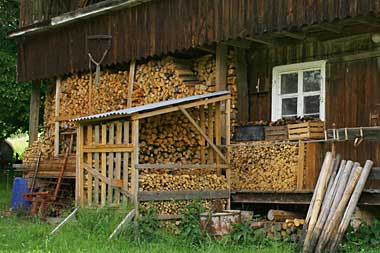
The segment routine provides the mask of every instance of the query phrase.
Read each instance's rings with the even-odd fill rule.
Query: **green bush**
[[[379,252],[380,250],[372,251],[376,249],[380,249],[380,222],[375,219],[372,223],[372,225],[368,225],[363,222],[356,231],[351,227],[349,227],[345,235],[341,249],[346,252]]]
[[[161,226],[160,222],[157,218],[157,211],[153,208],[148,209],[148,210],[138,217],[138,219],[134,222],[129,223],[126,230],[127,235],[133,235],[133,238],[130,238],[139,245],[142,243],[155,241],[159,239],[161,234],[160,232]]]

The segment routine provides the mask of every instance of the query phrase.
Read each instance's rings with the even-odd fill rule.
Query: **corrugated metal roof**
[[[77,122],[84,121],[88,121],[96,119],[106,119],[111,117],[114,118],[119,116],[122,117],[129,116],[133,114],[160,109],[164,108],[164,107],[188,103],[204,99],[212,98],[216,97],[230,94],[230,91],[220,91],[216,92],[199,95],[190,96],[182,98],[169,100],[145,105],[141,106],[133,107],[121,110],[113,111],[94,115],[86,116],[74,119],[71,121]]]

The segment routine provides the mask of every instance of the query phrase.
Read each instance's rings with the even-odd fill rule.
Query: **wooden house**
[[[30,137],[32,142],[37,139],[39,96],[40,83],[44,79],[51,84],[47,100],[44,126],[46,143],[41,144],[48,151],[45,160],[59,157],[64,130],[79,127],[76,174],[77,202],[84,205],[120,204],[122,190],[138,198],[138,178],[135,172],[137,163],[162,165],[156,167],[140,166],[140,169],[167,169],[190,164],[187,169],[197,169],[196,165],[216,164],[216,176],[226,175],[226,187],[234,203],[308,203],[319,172],[321,157],[333,145],[343,158],[362,162],[371,158],[378,167],[380,163],[380,146],[366,138],[366,127],[379,125],[380,107],[380,0],[374,0],[275,0],[134,0],[72,1],[21,0],[20,28],[9,36],[18,41],[18,80],[32,82]],[[199,149],[189,138],[173,139],[173,133],[162,129],[175,129],[166,125],[162,128],[148,118],[145,123],[140,123],[140,140],[134,141],[143,145],[136,151],[130,141],[122,142],[121,133],[130,133],[121,117],[101,117],[97,114],[152,104],[162,101],[217,92],[228,90],[231,97],[216,102],[215,106],[206,106],[206,102],[192,106],[191,115],[201,129],[183,132],[199,143]],[[314,138],[308,131],[306,138],[294,136],[286,143],[238,141],[236,137],[241,128],[250,125],[262,125],[287,117],[314,118],[323,122]],[[334,127],[338,129],[359,127],[358,133],[341,137],[337,143],[331,141],[332,135],[323,131]],[[171,188],[148,186],[157,182],[147,175],[139,184],[146,184],[147,189],[161,191],[169,190],[184,191],[178,184]],[[160,122],[189,122],[183,114],[170,111]],[[362,203],[379,204],[378,194],[372,192],[363,194]],[[136,157],[130,163],[121,161],[121,154],[140,151],[140,158]],[[101,168],[113,152],[110,173]],[[182,192],[182,200],[198,195],[210,199],[208,193],[190,195]],[[122,179],[130,174],[135,182],[130,186]],[[229,159],[227,169],[220,165],[224,155]],[[378,189],[379,184],[375,180],[367,184],[369,188]],[[102,127],[107,125],[102,136],[112,136],[101,141]],[[84,172],[82,164],[85,160],[90,172]],[[90,115],[98,115],[91,121],[82,118]],[[195,148],[187,154],[181,147]],[[172,151],[162,146],[166,144],[175,147]],[[168,200],[174,195],[169,195],[157,199]],[[156,178],[162,177],[161,172],[155,172]],[[304,128],[309,130],[312,123],[307,123]],[[112,188],[106,194],[106,183]],[[287,127],[284,140],[289,140]],[[80,147],[87,147],[88,156]],[[226,110],[228,102],[232,104],[230,110]],[[126,170],[121,174],[121,166],[126,166]],[[233,142],[229,146],[229,134]]]

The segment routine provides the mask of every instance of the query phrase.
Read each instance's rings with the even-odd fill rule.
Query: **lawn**
[[[84,210],[78,213],[76,219],[67,224],[56,234],[49,237],[48,234],[55,227],[39,219],[35,218],[28,218],[11,214],[6,211],[8,209],[10,198],[10,191],[5,191],[5,184],[0,184],[0,252],[66,252],[143,252],[156,253],[185,252],[213,252],[230,253],[240,252],[242,253],[261,252],[275,253],[292,252],[292,245],[275,242],[270,242],[264,247],[260,247],[253,245],[247,245],[227,244],[223,241],[214,241],[208,240],[203,245],[195,246],[191,246],[186,242],[164,232],[160,232],[155,240],[148,242],[139,242],[132,236],[125,231],[110,242],[107,238],[128,210],[121,210],[119,211],[103,209],[93,210]]]

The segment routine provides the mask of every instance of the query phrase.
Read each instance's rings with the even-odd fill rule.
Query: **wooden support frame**
[[[29,127],[29,145],[30,145],[37,140],[38,140],[39,117],[40,101],[40,81],[34,81],[31,86],[31,91],[30,106]]]
[[[228,148],[221,149],[222,135],[225,135],[226,144],[230,144],[230,130],[231,108],[230,95],[222,95],[218,97],[199,100],[181,105],[173,106],[127,116],[126,118],[111,118],[86,121],[79,123],[78,138],[78,179],[77,196],[80,206],[120,206],[124,201],[132,200],[138,218],[139,202],[150,201],[204,199],[229,199],[230,191],[230,173]],[[201,164],[139,164],[139,138],[141,119],[177,111],[183,114],[203,139],[200,143],[205,152]],[[150,169],[204,169],[217,170],[226,177],[228,188],[223,190],[156,192],[139,192],[139,170],[148,170]],[[209,161],[211,153],[215,160]],[[223,123],[226,127],[223,131],[221,127]],[[190,108],[198,113],[193,114]],[[231,205],[228,200],[228,208]],[[220,116],[224,114],[224,119]]]
[[[55,117],[57,118],[59,117],[60,107],[60,102],[61,84],[61,78],[57,78],[56,80],[56,84],[55,111]],[[59,154],[60,129],[59,130],[60,126],[59,121],[56,121],[55,124],[54,146],[54,156],[58,156]]]

